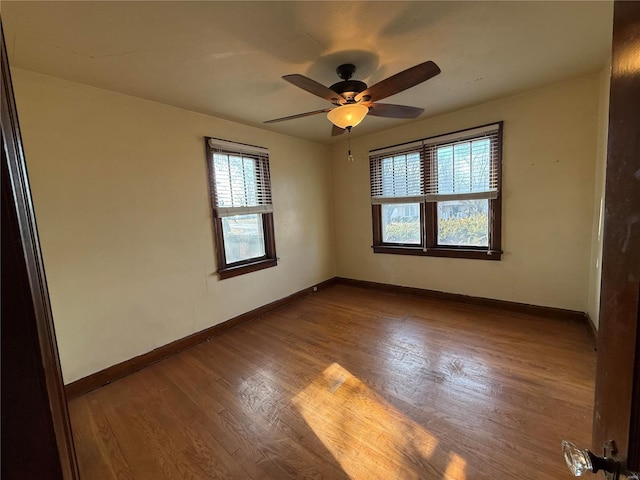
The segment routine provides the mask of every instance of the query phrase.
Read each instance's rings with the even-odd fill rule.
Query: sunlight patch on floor
[[[436,461],[433,457],[439,444],[437,438],[399,411],[361,381],[336,362],[328,367],[312,382],[291,400],[311,429],[351,479],[381,479],[400,478],[409,480],[431,478],[441,480],[465,480],[465,461],[457,455],[441,452],[443,457]]]
[[[466,462],[463,458],[459,456],[454,453],[450,453],[449,459],[450,459],[445,472],[444,480],[458,480],[465,479]]]

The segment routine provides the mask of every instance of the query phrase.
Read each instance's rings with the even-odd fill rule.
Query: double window
[[[276,259],[269,166],[269,151],[264,148],[241,144],[213,138],[206,138],[207,160],[210,177],[214,230],[219,278],[226,278],[277,265]]]
[[[370,152],[370,170],[374,252],[499,260],[501,255],[501,170],[502,122],[425,139]]]

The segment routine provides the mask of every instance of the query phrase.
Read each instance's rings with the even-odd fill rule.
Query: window
[[[376,150],[370,151],[370,170],[373,228],[373,250],[377,253],[387,253],[499,260],[501,256],[501,168],[502,122]]]
[[[213,213],[213,224],[219,275],[222,279],[277,265],[275,248],[269,167],[269,153],[267,149],[206,137],[207,161],[209,171]]]

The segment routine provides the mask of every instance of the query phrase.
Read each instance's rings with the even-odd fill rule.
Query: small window
[[[502,139],[502,122],[377,150],[370,151],[370,170],[372,205],[374,252],[499,260],[501,255],[501,147]]]
[[[207,160],[210,177],[214,232],[218,265],[218,274],[222,279],[277,265],[275,247],[269,166],[269,153],[267,149],[206,137]]]

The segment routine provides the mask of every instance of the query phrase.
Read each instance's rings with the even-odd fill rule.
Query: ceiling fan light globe
[[[353,127],[359,124],[366,116],[369,110],[365,105],[359,104],[348,104],[333,109],[327,113],[327,117],[332,123],[338,127],[345,129],[349,127]]]

